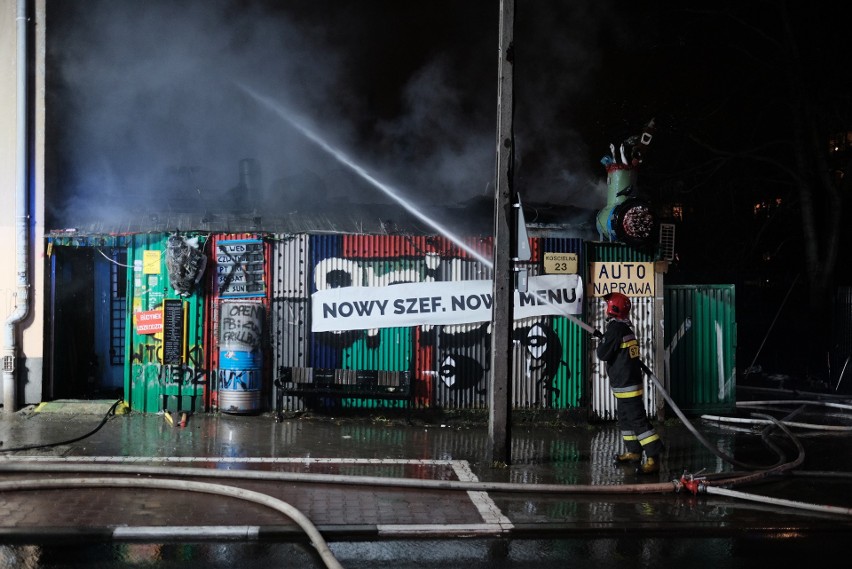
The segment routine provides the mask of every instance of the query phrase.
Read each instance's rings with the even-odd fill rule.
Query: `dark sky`
[[[49,0],[47,4],[48,124],[48,193],[63,199],[49,199],[48,225],[73,223],[76,211],[104,219],[131,208],[174,202],[230,205],[228,191],[238,185],[240,160],[257,159],[261,172],[260,194],[251,203],[267,215],[390,201],[289,122],[295,119],[319,139],[416,204],[453,205],[493,194],[496,126],[499,0],[438,0],[427,2],[388,0]],[[514,88],[516,152],[515,186],[526,202],[553,203],[594,211],[605,203],[605,171],[600,162],[610,145],[638,132],[654,116],[659,128],[647,166],[648,172],[685,163],[685,133],[698,134],[720,145],[753,143],[779,105],[754,83],[764,79],[753,71],[766,62],[752,61],[748,37],[769,45],[756,23],[771,31],[778,28],[773,2],[723,0],[707,8],[674,1],[529,0],[516,2]],[[822,11],[825,21],[843,21]]]
[[[48,1],[48,99],[53,161],[49,187],[66,197],[64,211],[54,199],[51,216],[60,222],[73,210],[112,212],[128,196],[217,200],[238,183],[240,159],[255,158],[261,166],[264,210],[286,212],[315,204],[387,201],[387,197],[353,182],[351,171],[281,117],[295,118],[328,143],[414,202],[457,204],[493,192],[496,124],[499,2],[495,0],[378,1],[92,0]],[[598,208],[604,199],[603,170],[589,157],[606,152],[606,147],[590,149],[584,132],[602,120],[617,124],[626,119],[584,109],[592,82],[602,74],[601,50],[608,43],[627,43],[636,29],[606,2],[529,1],[516,10],[515,127],[517,150],[517,186],[526,199]]]

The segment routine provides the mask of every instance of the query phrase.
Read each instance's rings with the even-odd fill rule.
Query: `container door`
[[[735,285],[723,284],[719,285],[671,285],[665,287],[665,372],[672,399],[685,414],[699,414],[707,412],[733,412],[736,406],[736,368],[735,364],[736,342]]]

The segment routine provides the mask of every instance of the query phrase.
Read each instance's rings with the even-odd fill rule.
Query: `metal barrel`
[[[260,410],[262,383],[263,355],[261,348],[261,343],[264,308],[260,302],[228,302],[222,304],[219,328],[219,365],[218,398],[220,411],[231,413],[254,413]]]

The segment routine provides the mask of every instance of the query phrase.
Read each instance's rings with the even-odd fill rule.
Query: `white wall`
[[[45,0],[36,0],[27,28],[35,41],[34,65],[35,75],[29,89],[33,93],[34,133],[34,154],[31,158],[32,179],[30,192],[33,198],[29,208],[30,241],[29,246],[29,315],[18,327],[18,359],[16,370],[18,405],[40,402],[42,398],[44,342],[44,166],[44,92]],[[17,251],[19,246],[16,215],[17,159],[17,83],[18,79],[17,58],[17,0],[0,0],[0,318],[2,326],[16,307],[18,287]]]

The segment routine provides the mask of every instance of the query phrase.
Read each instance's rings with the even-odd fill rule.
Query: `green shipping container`
[[[204,410],[204,394],[208,382],[203,341],[204,335],[204,296],[200,286],[191,286],[191,290],[179,292],[169,278],[170,257],[174,277],[180,276],[185,280],[188,269],[199,268],[204,270],[204,261],[197,268],[191,264],[200,257],[190,257],[186,252],[169,257],[169,236],[165,234],[141,234],[133,236],[128,248],[128,310],[131,316],[127,319],[126,344],[125,397],[133,411],[148,413]],[[194,243],[192,235],[181,235]],[[196,238],[203,245],[204,236]]]
[[[736,406],[736,367],[735,362],[736,344],[735,291],[734,285],[665,285],[664,350],[670,398],[686,414],[696,415],[708,412],[733,412]]]

